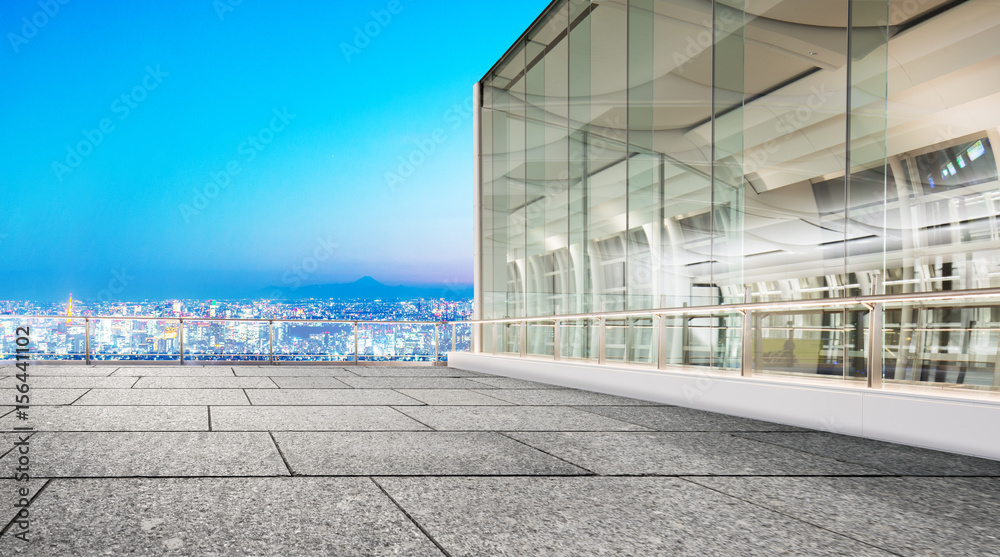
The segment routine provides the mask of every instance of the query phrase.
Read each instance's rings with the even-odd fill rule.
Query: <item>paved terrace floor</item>
[[[1000,554],[1000,463],[442,367],[34,367],[31,377],[30,493],[29,543],[15,538],[15,492],[25,484],[0,479],[3,520],[0,555],[634,555],[996,555]],[[7,478],[16,465],[15,435],[5,433],[0,464]],[[0,392],[13,403],[16,382],[5,367]],[[4,432],[23,424],[9,405],[0,418]]]

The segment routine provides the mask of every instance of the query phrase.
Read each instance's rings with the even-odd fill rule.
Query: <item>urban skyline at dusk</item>
[[[548,2],[523,0],[506,4],[503,10],[441,1],[427,5],[398,0],[330,4],[225,2],[160,5],[53,3],[20,0],[4,3],[0,20],[7,43],[0,51],[0,99],[9,114],[0,143],[7,154],[2,161],[4,218],[0,219],[0,300],[62,301],[71,293],[81,300],[116,299],[249,298],[268,288],[352,282],[366,275],[390,285],[466,285],[472,283],[472,86]],[[449,48],[426,40],[436,29],[449,34]],[[471,17],[489,18],[488,28],[472,28],[461,23]]]

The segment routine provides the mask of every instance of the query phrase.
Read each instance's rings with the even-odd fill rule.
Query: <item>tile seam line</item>
[[[761,440],[741,435],[747,433],[780,433],[785,434],[789,433],[796,434],[811,433],[809,434],[820,433],[826,433],[821,431],[813,431],[809,432],[738,432],[730,433],[730,435],[744,439],[783,448],[810,455],[854,466],[859,466],[886,473],[893,476],[896,473],[877,466],[867,465],[838,458],[794,447],[792,447],[771,441]],[[842,434],[832,434],[835,435],[844,435]]]
[[[285,455],[281,449],[272,431],[268,431],[268,434],[288,472],[288,477],[295,477],[295,474],[287,459]]]
[[[502,431],[495,431],[495,433],[531,449],[533,449],[574,467],[584,471],[593,476],[599,476],[601,475],[581,465],[572,462],[549,452],[543,449],[533,446],[526,442],[511,436]]]
[[[418,423],[426,427],[431,431],[441,431],[425,423],[395,407],[390,405],[389,408]],[[422,407],[429,407],[431,406],[425,405]],[[386,431],[392,431],[391,429]]]
[[[601,475],[536,473],[460,473],[450,474],[428,473],[412,474],[414,473],[399,474],[379,473],[375,477],[392,478],[547,478],[566,480],[585,479],[601,480],[618,478],[639,479],[683,479],[693,481],[699,479],[727,478],[736,479],[844,479],[867,480],[908,479],[971,479],[967,477],[858,476],[854,475],[832,476],[828,475],[818,476],[733,475],[679,474],[668,475],[662,474],[605,474]],[[56,480],[105,480],[128,479],[163,480],[228,479],[232,478],[263,479],[301,479],[320,478],[325,479],[348,478],[369,478],[374,476],[370,473],[344,474],[310,474],[296,473],[293,477],[286,474],[265,474],[251,475],[245,474],[223,475],[212,474],[192,475],[149,475],[135,474],[115,476],[36,476],[35,479]],[[996,477],[977,477],[972,479],[996,480]],[[711,488],[698,483],[702,487]]]
[[[407,398],[415,402],[417,404],[409,405],[407,406],[430,406],[425,402],[420,400],[406,394],[402,392],[397,388],[393,388],[389,390]]]
[[[392,497],[386,489],[378,482],[374,476],[369,476],[370,481],[389,499],[424,536],[436,546],[441,553],[447,557],[452,557],[450,553],[402,506],[396,499]]]
[[[477,393],[504,403],[513,405],[517,405],[516,403],[509,401],[493,395],[482,392],[480,391],[484,391],[499,390],[497,389],[468,389],[470,392]]]
[[[55,480],[47,478],[43,484],[30,499],[27,507],[29,510],[35,501],[48,486],[52,482]],[[0,539],[4,538],[17,519],[16,513],[0,532]]]
[[[840,537],[852,540],[863,545],[885,552],[891,555],[895,555],[903,557],[901,553],[887,549],[869,542],[864,541],[847,534],[830,529],[824,526],[813,523],[803,518],[797,517],[769,507],[763,504],[752,501],[724,492],[720,490],[697,482],[685,477],[679,477],[680,480],[717,493],[723,496],[738,500],[757,508],[761,508],[803,524],[805,524]]]

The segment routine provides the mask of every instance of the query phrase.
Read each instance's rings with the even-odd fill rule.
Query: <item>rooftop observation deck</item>
[[[444,367],[141,366],[116,364],[102,366],[32,365],[30,420],[20,422],[12,405],[3,408],[4,447],[0,464],[10,474],[20,457],[13,428],[28,424],[36,431],[29,437],[31,482],[0,480],[4,512],[0,554],[63,555],[724,555],[825,554],[846,555],[996,555],[1000,546],[1000,462],[950,454]],[[16,538],[17,489],[30,488],[28,543]],[[0,387],[14,399],[14,367],[4,366]]]

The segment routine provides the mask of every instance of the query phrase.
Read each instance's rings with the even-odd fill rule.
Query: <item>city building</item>
[[[455,355],[453,365],[810,427],[999,459],[1000,383],[1000,201],[997,162],[1000,157],[1000,5],[997,0],[593,0],[555,0],[476,86],[476,316],[480,321],[472,353]]]

